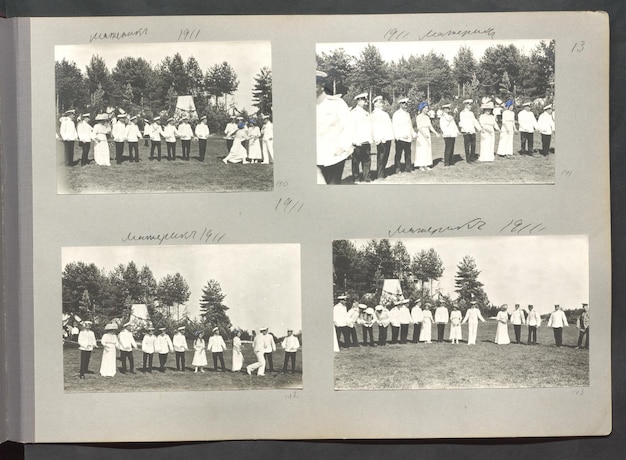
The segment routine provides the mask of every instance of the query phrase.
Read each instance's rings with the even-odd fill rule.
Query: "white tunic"
[[[199,139],[208,139],[209,135],[209,129],[207,125],[202,122],[195,126],[195,136]]]
[[[178,332],[174,335],[173,340],[173,345],[174,351],[179,352],[187,351],[188,349],[187,343],[186,340],[185,335],[179,332]]]
[[[343,99],[337,96],[329,96],[323,93],[317,99],[316,115],[317,131],[317,166],[330,166],[338,163],[350,156],[353,150],[353,121],[351,117],[349,108]]]
[[[541,134],[548,135],[552,135],[554,131],[555,127],[554,119],[552,117],[546,110],[539,116],[538,123],[538,128]]]
[[[137,345],[131,332],[125,329],[119,333],[118,337],[120,350],[125,351],[132,351],[133,348],[137,348]]]
[[[97,345],[97,344],[94,332],[91,330],[85,329],[79,332],[78,339],[79,349],[85,351],[92,351]]]
[[[394,134],[391,119],[388,113],[379,108],[375,108],[371,114],[370,121],[372,129],[372,134],[373,142],[377,145],[394,139]]]
[[[405,110],[399,109],[392,115],[392,123],[395,139],[407,142],[412,142],[412,140],[416,135],[412,125],[410,114]]]
[[[144,353],[153,354],[155,351],[155,346],[156,336],[153,334],[146,334],[143,339],[142,342],[141,346],[142,350]]]

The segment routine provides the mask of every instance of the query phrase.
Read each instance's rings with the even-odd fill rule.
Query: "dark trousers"
[[[266,361],[266,370],[269,370],[269,372],[274,372],[273,364],[273,360],[272,353],[270,352],[268,353],[264,353],[264,357]]]
[[[401,324],[400,329],[400,343],[402,344],[406,344],[408,335],[409,324]]]
[[[176,143],[174,142],[166,142],[167,150],[167,156],[168,160],[175,160],[176,158]]]
[[[406,141],[396,140],[395,145],[396,152],[395,153],[395,162],[396,174],[400,169],[400,161],[404,152],[405,166],[405,171],[409,172],[413,170],[413,166],[411,158],[411,143]]]
[[[352,326],[354,327],[347,327],[348,330],[350,335],[351,346],[356,346],[358,347],[359,345],[356,326]]]
[[[584,330],[580,330],[579,332],[578,347],[581,347],[582,345],[583,338],[585,338],[585,343],[584,348],[589,348],[589,326],[588,328]]]
[[[438,337],[437,341],[441,343],[444,339],[444,335],[446,323],[437,323],[437,329]]]
[[[82,145],[82,150],[81,165],[87,165],[89,162],[89,155],[91,144],[91,142],[83,142]]]
[[[371,147],[369,143],[355,146],[352,156],[352,174],[356,182],[360,176],[359,170],[362,165],[362,179],[367,182],[371,181],[370,180],[370,176],[371,158],[370,156],[371,152]]]
[[[143,355],[143,370],[146,371],[146,370],[151,373],[152,372],[153,358],[153,353],[148,353],[144,352]]]
[[[87,373],[90,359],[91,355],[91,351],[81,350],[80,359],[80,370],[79,375],[81,378]]]
[[[551,141],[551,135],[541,134],[542,146],[542,150],[541,152],[543,156],[547,156],[549,154],[549,150]]]
[[[157,150],[158,156],[158,161],[162,160],[161,159],[161,142],[159,141],[151,141],[150,159],[153,159],[155,149]]]
[[[413,341],[414,343],[418,343],[419,341],[419,336],[421,331],[421,327],[422,323],[415,323],[413,327]]]
[[[562,344],[562,328],[553,328],[553,332],[555,341],[557,347],[560,347]]]
[[[379,324],[378,329],[378,345],[383,347],[386,343],[387,337],[387,326],[380,326]]]
[[[336,185],[341,183],[342,176],[345,163],[345,160],[343,160],[338,163],[333,165],[327,166],[318,166],[327,184],[331,184]]]
[[[120,353],[121,357],[122,367],[122,373],[126,373],[127,369],[126,363],[128,359],[129,366],[130,373],[134,372],[134,359],[132,351],[126,351],[122,350]]]
[[[224,361],[223,352],[212,352],[212,356],[213,360],[214,370],[217,371],[217,363],[219,359],[221,370],[225,372],[225,366]]]
[[[473,163],[476,158],[476,135],[474,132],[473,134],[469,133],[464,133],[463,136],[464,142],[465,158],[467,163]]]
[[[227,152],[231,152],[230,151],[233,145],[234,141],[233,139],[227,139],[226,142]]]
[[[115,142],[116,162],[117,164],[121,164],[123,160],[124,142]]]
[[[521,331],[521,325],[514,325],[514,331],[516,343],[518,344],[520,343]]]
[[[339,344],[345,346],[343,347],[348,347],[351,345],[349,328],[346,326],[342,326],[344,327],[335,327],[336,332],[337,340]],[[343,337],[343,343],[341,340],[342,335]]]
[[[536,344],[537,342],[537,326],[528,326],[528,338],[527,343],[530,344]]]
[[[385,172],[385,168],[387,163],[390,152],[391,144],[391,140],[379,143],[376,147],[377,149],[377,178],[383,178],[386,176]]]
[[[400,330],[400,327],[397,327],[392,325],[391,327],[392,333],[392,338],[391,343],[394,344],[398,343],[398,338]]]
[[[373,331],[373,327],[367,327],[364,325],[362,326],[363,338],[363,344],[366,345],[374,346]]]
[[[182,154],[183,160],[189,161],[190,157],[190,154],[191,140],[181,140],[182,150]]]
[[[292,372],[295,372],[295,370],[296,352],[285,352],[283,370],[283,372],[287,372],[288,362],[291,361],[291,366]]]
[[[521,147],[522,154],[527,154],[532,156],[533,152],[533,143],[534,145],[533,137],[533,133],[523,132],[520,131]]]
[[[199,139],[199,159],[200,161],[204,161],[206,152],[207,144],[207,139]]]
[[[74,154],[74,147],[75,141],[62,141],[64,142],[65,164],[68,166],[72,166],[74,162],[73,158]]]
[[[165,367],[167,360],[168,354],[166,353],[159,353],[159,357],[160,369],[161,372],[165,372]]]
[[[138,149],[138,142],[128,142],[129,156],[129,161],[132,162],[139,162]]]
[[[176,369],[179,370],[185,371],[185,352],[183,351],[175,351],[176,359]]]
[[[454,147],[455,143],[455,137],[444,137],[444,165],[449,166],[453,164]]]

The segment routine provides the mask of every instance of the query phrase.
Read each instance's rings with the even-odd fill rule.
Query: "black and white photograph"
[[[138,44],[92,44],[55,46],[56,159],[58,194],[78,194],[153,192],[203,192],[266,191],[273,189],[273,129],[271,43],[267,41],[220,42],[150,43]]]
[[[433,183],[488,184],[553,184],[555,175],[555,40],[547,39],[440,41],[436,42],[318,43],[316,48],[317,184],[429,184]]]
[[[262,245],[91,247],[63,247],[62,252],[62,328],[64,388],[66,392],[132,392],[155,391],[290,389],[302,389],[302,345],[300,262],[300,246],[293,244],[266,244]]]
[[[334,374],[336,390],[589,387],[590,310],[589,299],[589,246],[587,236],[517,236],[509,237],[337,240],[333,242],[334,342]]]

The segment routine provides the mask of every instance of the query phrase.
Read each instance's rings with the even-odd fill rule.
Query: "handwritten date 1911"
[[[196,40],[198,38],[199,34],[201,31],[201,29],[192,29],[184,28],[186,29],[181,29],[178,37],[178,41]]]
[[[284,213],[299,213],[303,207],[305,203],[289,198],[280,198],[277,203],[275,207],[275,211],[281,211]]]
[[[520,219],[511,219],[505,226],[500,229],[499,233],[504,233],[506,232],[519,234],[526,233],[530,235],[541,232],[547,228],[541,223],[536,224],[532,223],[527,223]]]

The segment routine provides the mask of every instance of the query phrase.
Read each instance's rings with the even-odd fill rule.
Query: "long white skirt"
[[[234,349],[233,348],[232,359],[232,372],[236,372],[241,370],[243,365],[243,355],[240,350]]]
[[[101,362],[100,371],[101,376],[106,377],[111,377],[115,376],[117,368],[116,366],[117,352],[115,346],[105,346],[103,353]]]
[[[514,135],[513,132],[507,132],[503,130],[500,132],[500,136],[498,145],[497,154],[501,156],[509,156],[513,155],[513,139]]]
[[[96,164],[109,166],[111,165],[110,160],[109,146],[107,141],[96,141],[94,148],[94,159]]]
[[[262,160],[263,156],[261,150],[261,146],[259,138],[252,138],[249,140],[248,155],[249,159]]]
[[[263,140],[263,164],[267,164],[274,161],[273,154],[273,139],[268,139],[270,140]]]
[[[495,133],[490,133],[483,131],[480,136],[480,155],[477,161],[485,162],[490,161],[494,161]]]
[[[495,343],[498,344],[510,344],[510,340],[508,332],[508,326],[506,323],[502,323],[498,321],[498,322],[495,339]]]
[[[419,339],[420,342],[431,342],[432,334],[432,323],[428,320],[425,319],[422,324]]]
[[[228,155],[224,158],[223,162],[239,163],[244,162],[247,156],[247,152],[240,139],[235,138],[232,146]]]
[[[416,144],[416,151],[414,165],[416,167],[421,167],[430,166],[433,164],[432,153],[432,149],[431,138],[429,134],[427,138],[422,133],[418,133]]]
[[[451,323],[449,338],[451,340],[462,340],[462,331],[460,323],[455,325]]]
[[[206,352],[203,348],[202,350],[197,350],[194,352],[194,356],[192,362],[192,366],[200,367],[207,366],[207,359]]]

